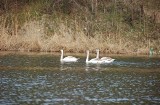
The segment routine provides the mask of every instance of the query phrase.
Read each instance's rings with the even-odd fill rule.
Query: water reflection
[[[86,64],[83,57],[79,62],[73,63],[60,63],[59,57],[50,55],[36,56],[18,56],[20,55],[12,56],[0,56],[0,92],[0,104],[48,104],[83,104],[87,105],[98,104],[160,104],[160,98],[159,94],[160,92],[160,88],[159,59],[153,59],[149,60],[136,58],[138,59],[122,58],[118,59],[111,64]]]
[[[90,64],[86,63],[85,67],[85,71],[97,71],[101,70],[101,65],[99,64]]]
[[[74,62],[66,62],[64,63],[60,63],[60,71],[69,70],[75,70],[79,68],[77,64],[77,62],[72,63]]]
[[[79,70],[92,71],[98,71],[103,69],[102,65],[100,64],[88,64],[84,62],[74,63],[70,63],[66,62],[68,63],[60,63],[60,69],[61,71],[68,70]]]

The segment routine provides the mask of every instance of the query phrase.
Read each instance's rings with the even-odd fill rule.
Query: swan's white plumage
[[[61,50],[61,56],[60,61],[63,62],[77,62],[79,58],[74,57],[72,56],[68,56],[63,58],[63,50]]]
[[[104,61],[104,63],[111,63],[116,59],[114,59],[110,57],[103,57],[100,59]],[[99,58],[99,49],[96,49],[97,56],[96,57],[98,60]]]
[[[99,64],[104,63],[104,61],[100,59],[96,58],[94,58],[90,60],[89,59],[89,50],[87,50],[87,52],[86,63]]]

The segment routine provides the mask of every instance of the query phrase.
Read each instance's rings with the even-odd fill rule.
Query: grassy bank
[[[147,54],[150,48],[154,49],[155,53],[158,53],[160,49],[160,24],[157,18],[159,11],[160,10],[158,6],[159,2],[155,0],[151,2],[147,0],[143,0],[143,2],[135,0],[128,1],[122,0],[104,0],[100,1],[94,0],[15,0],[2,0],[0,6],[0,50],[3,51],[13,50],[16,51],[58,51],[63,48],[65,51],[72,52],[83,52],[88,49],[95,51],[96,48],[99,48],[101,52],[107,53],[122,54]],[[150,13],[146,12],[146,10],[151,11]],[[153,13],[156,13],[156,15],[152,16]]]

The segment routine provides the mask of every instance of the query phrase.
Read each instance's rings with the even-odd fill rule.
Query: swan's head
[[[86,53],[89,54],[89,50],[87,50]]]
[[[59,50],[62,52],[63,52],[63,49]]]

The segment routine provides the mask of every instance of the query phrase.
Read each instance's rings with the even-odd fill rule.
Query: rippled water
[[[100,104],[137,104],[149,104],[160,104],[160,57],[154,57],[151,58],[147,57],[136,57],[130,56],[131,57],[116,56],[112,56],[117,60],[110,64],[104,64],[98,65],[88,64],[90,65],[85,64],[85,55],[74,55],[81,58],[79,62],[75,63],[67,63],[61,64],[59,61],[59,55],[47,54],[22,54],[10,53],[8,54],[1,54],[0,57],[0,105],[2,104],[6,105],[7,104],[42,104],[46,105],[59,104],[83,104],[87,105]]]

